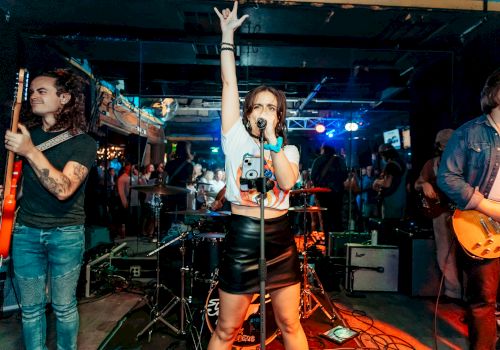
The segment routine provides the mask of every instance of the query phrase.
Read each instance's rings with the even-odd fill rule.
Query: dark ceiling
[[[454,52],[461,50],[478,35],[498,35],[500,24],[498,12],[350,5],[334,4],[338,1],[267,1],[240,1],[240,14],[251,15],[236,35],[238,72],[241,95],[259,84],[269,84],[284,90],[289,100],[292,135],[302,135],[318,121],[325,121],[334,127],[347,118],[362,118],[367,131],[362,137],[372,136],[381,130],[407,125],[411,107],[409,85],[415,71],[452,61]],[[32,47],[80,59],[87,59],[96,77],[112,82],[123,80],[123,94],[143,97],[144,106],[161,97],[177,97],[179,104],[176,114],[166,127],[167,136],[217,133],[221,90],[219,63],[220,28],[213,7],[223,8],[233,6],[230,1],[156,0],[107,0],[57,1],[3,0],[0,7],[11,23],[18,27],[28,57]],[[34,57],[31,64],[36,65],[40,58]],[[444,77],[451,76],[450,72],[442,72]]]

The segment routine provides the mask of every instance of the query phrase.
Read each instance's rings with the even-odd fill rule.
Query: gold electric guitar
[[[457,239],[467,254],[474,258],[484,258],[488,259],[500,257],[500,224],[487,215],[474,210],[463,210],[456,209],[452,218],[452,225]]]

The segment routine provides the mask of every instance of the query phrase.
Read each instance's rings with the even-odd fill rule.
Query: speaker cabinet
[[[384,291],[393,292],[398,291],[398,278],[399,250],[397,246],[385,245],[365,245],[354,243],[346,243],[346,273],[345,286],[348,291]]]
[[[371,239],[369,233],[363,232],[329,232],[328,249],[328,256],[333,257],[346,257],[346,243],[365,243]]]

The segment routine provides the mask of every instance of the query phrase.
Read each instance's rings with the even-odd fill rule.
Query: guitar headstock
[[[20,68],[20,69],[16,74],[16,83],[14,87],[14,104],[19,104],[26,100],[27,100],[28,95],[29,79],[29,72],[24,68]]]

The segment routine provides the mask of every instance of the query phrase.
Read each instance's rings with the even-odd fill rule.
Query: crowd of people
[[[221,205],[214,206],[217,197],[225,186],[225,170],[218,168],[203,168],[201,164],[191,161],[191,157],[185,158],[185,149],[189,147],[189,142],[180,141],[177,145],[177,150],[172,156],[172,161],[167,163],[149,164],[142,167],[126,161],[112,163],[112,167],[105,168],[106,162],[102,161],[92,169],[89,179],[91,186],[87,186],[87,223],[91,225],[103,225],[109,227],[112,238],[124,238],[128,236],[142,236],[153,241],[157,239],[154,224],[154,213],[155,207],[161,204],[162,216],[167,222],[162,226],[162,234],[168,229],[172,222],[168,220],[167,212],[204,209],[211,210],[220,209]],[[136,190],[133,186],[154,186],[158,184],[163,184],[188,189],[187,194],[154,196],[154,192],[143,192]]]

